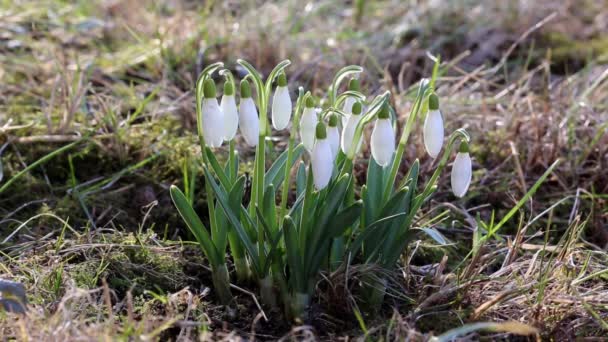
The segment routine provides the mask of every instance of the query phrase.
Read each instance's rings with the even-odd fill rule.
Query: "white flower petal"
[[[336,158],[340,147],[340,134],[338,128],[339,127],[327,127],[327,139],[329,143],[331,150],[333,158],[334,159]]]
[[[234,95],[224,95],[221,101],[220,106],[224,116],[224,133],[223,137],[225,141],[230,141],[235,137],[238,127],[239,119],[238,112]]]
[[[252,98],[242,98],[240,102],[239,111],[239,124],[241,133],[245,140],[248,145],[253,147],[257,146],[259,135],[259,120],[258,113]]]
[[[424,144],[428,154],[433,158],[436,158],[439,154],[441,150],[443,144],[444,134],[443,119],[441,114],[439,110],[432,110],[428,112],[428,113],[424,123],[423,133],[424,137]]]
[[[390,119],[377,119],[371,136],[371,149],[372,155],[377,164],[384,167],[390,164],[395,150],[395,133],[391,123]]]
[[[356,98],[350,96],[345,99],[343,106],[342,111],[348,115],[342,116],[342,127],[345,127],[348,120],[348,119],[352,113],[352,107],[355,102],[356,102]]]
[[[314,146],[315,138],[315,131],[318,120],[315,108],[305,108],[302,114],[300,121],[299,133],[303,144],[308,151],[312,151]]]
[[[285,129],[288,125],[291,117],[292,111],[292,105],[290,97],[288,87],[278,87],[276,89],[273,97],[272,108],[272,121],[273,127],[277,130],[281,130]]]
[[[459,152],[456,156],[455,160],[452,167],[451,178],[451,182],[452,190],[455,196],[459,197],[463,197],[466,193],[470,184],[472,176],[472,164],[471,159],[468,153]]]
[[[357,124],[358,124],[361,119],[362,115],[350,115],[346,124],[343,130],[341,140],[341,148],[344,153],[347,154],[350,148],[353,143],[353,140]],[[356,149],[355,154],[359,152],[362,142],[362,138],[360,138],[357,145]]]
[[[328,139],[320,139],[315,142],[311,156],[311,160],[314,184],[316,189],[320,190],[326,187],[331,178],[334,164],[331,150]]]
[[[203,136],[207,145],[211,147],[218,147],[222,145],[223,139],[223,130],[224,126],[223,121],[223,114],[218,104],[217,99],[213,98],[204,98],[201,106],[201,110],[203,131]]]

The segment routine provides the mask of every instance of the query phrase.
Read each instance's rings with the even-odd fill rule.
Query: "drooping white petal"
[[[425,149],[426,149],[428,154],[433,158],[436,158],[439,154],[443,145],[444,135],[443,118],[441,112],[438,110],[430,110],[428,113],[424,123],[423,132]]]
[[[469,153],[463,152],[459,152],[456,156],[455,160],[452,167],[451,178],[451,182],[452,190],[455,196],[459,197],[463,197],[467,191],[471,181],[472,173],[472,166],[471,159]]]
[[[201,109],[203,132],[203,136],[207,145],[211,147],[218,147],[222,145],[223,139],[223,131],[224,127],[223,120],[223,114],[219,106],[216,98],[204,98],[202,102]]]
[[[235,136],[238,128],[239,118],[237,107],[234,95],[224,95],[221,101],[220,106],[224,116],[224,133],[223,137],[225,141],[231,141]]]
[[[257,109],[253,100],[254,99],[247,97],[249,98],[242,98],[240,102],[239,111],[239,124],[241,133],[245,140],[248,145],[253,147],[257,146],[259,135],[259,121]]]
[[[384,167],[390,164],[395,150],[395,133],[390,119],[377,119],[371,136],[371,149],[372,155],[377,164]]]
[[[275,91],[273,96],[272,109],[272,123],[273,127],[277,130],[281,130],[285,129],[288,125],[291,117],[292,111],[292,105],[288,89],[285,85],[284,87],[278,86]]]
[[[353,143],[353,140],[356,128],[358,124],[361,119],[362,115],[350,115],[344,128],[342,132],[341,143],[341,148],[344,153],[347,154],[350,148]],[[362,143],[362,139],[360,138],[356,147],[355,155],[358,152]]]
[[[330,145],[328,139],[318,139],[315,143],[312,151],[311,158],[314,185],[317,190],[320,190],[326,187],[331,178],[334,164]]]
[[[299,133],[303,144],[308,151],[312,151],[314,146],[315,136],[315,129],[318,122],[316,111],[314,107],[306,107],[303,112],[300,121]]]
[[[340,146],[340,134],[337,126],[333,127],[329,126],[328,128],[327,126],[327,139],[329,143],[332,154],[334,160],[337,156]]]
[[[352,113],[352,107],[355,102],[356,102],[356,98],[350,96],[345,99],[342,110],[346,115],[342,116],[342,127],[345,127],[348,120],[348,119]]]

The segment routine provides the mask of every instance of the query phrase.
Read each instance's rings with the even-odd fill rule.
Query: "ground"
[[[24,283],[29,304],[27,315],[0,312],[0,337],[21,340],[106,340],[317,339],[425,340],[476,322],[521,322],[538,329],[535,338],[561,340],[608,335],[608,271],[608,134],[608,3],[604,1],[396,1],[226,2],[166,1],[0,1],[0,239],[0,279]],[[353,269],[324,275],[312,304],[313,318],[298,327],[287,323],[279,312],[264,309],[265,319],[253,298],[254,287],[237,290],[233,306],[221,307],[214,298],[208,265],[172,205],[168,191],[170,184],[182,185],[184,169],[190,167],[202,178],[195,128],[193,85],[200,70],[212,62],[223,61],[239,75],[236,58],[246,58],[264,74],[285,57],[293,61],[288,74],[291,89],[302,86],[320,95],[338,69],[351,63],[364,66],[363,91],[370,95],[392,90],[391,102],[403,123],[412,104],[411,86],[431,74],[434,58],[440,55],[442,62],[438,90],[448,132],[464,126],[472,136],[473,180],[468,196],[458,201],[449,193],[449,173],[441,177],[439,190],[417,220],[418,226],[432,225],[450,240],[448,248],[423,237],[413,242],[403,256],[399,273],[390,275],[391,296],[378,314],[357,316],[349,302],[352,284],[370,269]],[[418,126],[406,151],[404,168],[420,157],[423,177],[431,175],[434,162],[425,155]],[[475,233],[491,222],[502,222],[497,235],[478,247]],[[516,335],[488,331],[464,334],[465,338],[511,339]],[[526,196],[537,180],[559,160],[531,198]],[[204,187],[197,187],[196,208],[205,208]],[[368,148],[355,169],[363,180]],[[241,145],[241,155],[251,163],[253,152]],[[279,135],[273,143],[280,148],[287,138]],[[512,326],[508,332],[522,332],[522,326]]]

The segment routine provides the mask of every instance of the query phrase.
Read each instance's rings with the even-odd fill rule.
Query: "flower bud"
[[[439,103],[437,95],[433,93],[429,97],[429,110],[425,119],[423,130],[424,144],[428,154],[433,158],[436,158],[440,153],[443,143],[444,135],[443,118],[441,113],[439,110]]]
[[[371,150],[372,156],[378,165],[384,167],[390,164],[395,150],[395,133],[390,118],[388,105],[384,105],[378,115],[371,137]]]
[[[223,139],[224,124],[223,123],[223,114],[218,104],[216,97],[216,90],[214,81],[209,78],[203,84],[203,98],[201,106],[202,131],[206,144],[211,147],[217,147],[221,146]]]
[[[349,117],[345,126],[342,133],[341,142],[341,146],[343,153],[347,154],[353,143],[354,136],[356,128],[358,124],[362,117],[361,113],[362,107],[360,102],[356,102],[352,107],[352,113]],[[361,137],[357,143],[355,154],[359,151],[362,141]]]
[[[330,115],[327,130],[327,134],[332,154],[333,159],[336,159],[340,146],[340,133],[338,127],[338,118],[336,114]]]
[[[331,178],[333,171],[333,166],[334,164],[331,150],[327,136],[327,132],[325,126],[321,121],[316,126],[315,132],[316,138],[311,156],[313,179],[315,187],[318,190],[324,189],[328,184]]]
[[[308,151],[312,151],[314,146],[315,136],[315,131],[318,121],[317,113],[314,107],[314,101],[312,97],[308,97],[305,104],[305,108],[303,111],[300,121],[299,133],[303,144]]]
[[[458,153],[452,166],[451,179],[451,185],[454,195],[458,197],[463,197],[466,193],[470,184],[472,176],[472,163],[469,154],[469,149],[467,141],[461,141]]]
[[[280,130],[285,129],[288,125],[291,117],[292,111],[292,105],[290,97],[285,74],[281,73],[278,77],[277,84],[273,97],[272,108],[272,122],[273,126],[276,130]]]
[[[252,147],[257,146],[260,131],[259,126],[259,119],[257,109],[251,95],[251,89],[248,80],[241,80],[241,97],[239,107],[239,122],[240,130],[247,144]]]
[[[230,82],[224,82],[224,90],[220,105],[222,111],[224,116],[224,132],[223,139],[227,141],[231,140],[235,137],[238,127],[239,117],[236,103],[235,98],[234,89],[234,85]]]
[[[344,113],[349,114],[347,115],[342,117],[342,127],[345,127],[349,117],[352,112],[352,107],[357,100],[355,97],[350,96],[345,99],[342,109]],[[351,91],[360,91],[360,87],[359,80],[357,79],[353,78],[349,81],[348,90]]]

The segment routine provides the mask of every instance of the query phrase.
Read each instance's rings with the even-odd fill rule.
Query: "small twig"
[[[235,289],[243,293],[247,294],[251,296],[254,302],[260,311],[265,321],[268,322],[268,319],[263,309],[259,303],[255,295],[255,294],[240,287],[236,285],[232,284],[230,284],[230,287]]]

